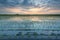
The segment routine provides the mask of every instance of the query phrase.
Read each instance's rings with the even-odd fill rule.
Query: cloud
[[[47,6],[50,6],[50,7],[56,6],[56,7],[60,5],[60,1],[59,0],[0,0],[0,6],[2,6],[3,5],[5,7],[6,6],[6,7],[16,7],[16,6],[19,6],[22,7],[22,6],[25,6],[28,7],[28,6],[34,6],[34,7],[44,7],[45,6],[47,7]],[[57,5],[57,6],[56,5]]]
[[[42,14],[49,13],[47,14],[52,13],[60,13],[59,10],[60,12],[60,0],[0,0],[0,13],[3,13],[1,12],[6,13],[4,12],[8,13],[12,13],[25,14]]]
[[[56,13],[60,13],[60,10],[56,10],[48,8],[47,8],[41,7],[43,8],[32,8],[25,10],[27,9],[17,8],[6,8],[5,10],[10,13],[23,14],[49,14]]]

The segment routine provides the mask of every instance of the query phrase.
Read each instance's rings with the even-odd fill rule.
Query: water
[[[8,36],[6,35],[11,36],[13,35],[12,39],[14,37],[16,37],[14,36],[20,32],[23,32],[21,33],[26,34],[28,32],[32,33],[37,32],[38,34],[42,34],[40,33],[47,35],[51,35],[51,33],[58,34],[60,34],[60,16],[0,16],[0,38],[2,36]],[[44,37],[48,38],[48,36],[46,36]],[[60,36],[57,36],[58,38],[58,40]],[[56,38],[54,35],[53,38]],[[41,35],[42,39],[44,36],[42,37]],[[50,38],[52,38],[51,36]],[[38,37],[39,39],[39,36]],[[4,38],[5,37],[3,37],[3,38]]]

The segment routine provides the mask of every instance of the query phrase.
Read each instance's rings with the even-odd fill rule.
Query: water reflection
[[[49,34],[53,35],[51,34],[54,30],[54,33],[58,33],[56,34],[60,33],[60,16],[0,16],[0,36],[1,34],[4,35],[2,34],[15,35],[19,33],[20,32],[24,32],[22,33],[29,32],[35,32],[39,33],[37,34],[42,33],[43,36],[44,34],[43,33],[50,35]]]
[[[51,21],[52,19],[52,21],[56,20],[60,20],[60,16],[0,16],[0,20],[4,20],[11,21],[28,21],[26,20],[31,21]]]

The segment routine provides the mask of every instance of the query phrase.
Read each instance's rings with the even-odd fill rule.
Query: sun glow
[[[49,14],[54,13],[60,12],[60,10],[54,10],[49,8],[45,8],[44,7],[40,8],[32,8],[25,10],[21,8],[7,8],[6,11],[14,13],[23,14],[48,14],[51,13]]]

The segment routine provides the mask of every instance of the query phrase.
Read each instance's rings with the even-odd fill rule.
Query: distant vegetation
[[[0,16],[60,16],[60,14],[0,14]]]

